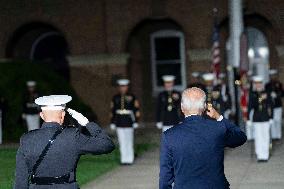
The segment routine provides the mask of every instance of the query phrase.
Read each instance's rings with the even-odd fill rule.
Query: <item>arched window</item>
[[[68,63],[67,56],[69,52],[69,48],[66,40],[62,33],[56,28],[46,23],[38,22],[31,22],[19,27],[11,36],[7,44],[6,53],[7,58],[10,58],[18,60],[28,60],[48,64],[56,71],[67,79],[69,79],[69,67]]]
[[[248,50],[249,64],[249,68],[253,75],[260,75],[264,78],[264,82],[267,82],[269,79],[268,71],[269,69],[269,51],[268,44],[267,40],[265,36],[261,31],[256,28],[252,27],[247,27],[246,29],[248,40]]]
[[[174,75],[176,78],[175,82],[177,90],[183,90],[186,86],[186,82],[185,59],[185,51],[184,36],[182,32],[174,30],[162,30],[152,33],[151,38],[151,53],[152,75],[152,80],[153,92],[156,93],[163,89],[163,85],[162,76],[165,75]]]

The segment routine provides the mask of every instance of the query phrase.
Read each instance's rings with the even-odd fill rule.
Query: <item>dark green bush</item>
[[[23,96],[26,89],[26,81],[31,80],[37,81],[37,88],[41,95],[62,94],[66,94],[70,95],[74,98],[67,106],[72,107],[86,115],[94,117],[94,116],[90,108],[83,103],[78,97],[68,82],[62,77],[46,65],[38,63],[22,62],[16,61],[18,62],[10,62],[0,63],[0,96],[4,97],[6,101],[6,105],[7,109],[5,116],[4,128],[3,129],[4,137],[3,135],[5,141],[18,141],[19,137],[26,131],[25,123],[21,118],[23,102]]]

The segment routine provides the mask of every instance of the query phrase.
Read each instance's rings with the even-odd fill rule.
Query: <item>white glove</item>
[[[272,92],[271,95],[272,98],[276,98],[277,96],[278,95],[274,92]]]
[[[26,119],[26,114],[22,114],[22,119],[26,120],[24,119]]]
[[[252,126],[252,122],[249,120],[246,121],[246,126],[248,127]]]
[[[89,123],[89,120],[80,113],[72,109],[68,108],[67,111],[73,118],[77,120],[77,121],[80,125],[85,126]]]
[[[134,129],[137,129],[139,126],[139,124],[137,123],[133,123],[132,125]]]
[[[112,130],[116,130],[116,125],[112,123],[111,125],[110,123],[110,129]]]
[[[270,126],[273,126],[274,122],[273,118],[272,120],[271,118],[269,121]]]
[[[162,122],[158,122],[157,121],[156,126],[158,129],[162,129],[163,125],[163,123]]]

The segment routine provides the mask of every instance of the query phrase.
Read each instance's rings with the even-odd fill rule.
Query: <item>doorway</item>
[[[33,61],[33,62],[46,64],[65,78],[69,81],[69,66],[67,58],[69,51],[68,45],[66,40],[62,33],[56,28],[48,24],[43,23],[39,22],[32,22],[24,25],[20,27],[13,33],[8,42],[6,50],[6,57],[14,60],[25,61]]]
[[[128,66],[128,74],[132,84],[131,87],[132,92],[137,95],[138,98],[141,102],[141,109],[144,122],[152,122],[155,118],[155,109],[156,97],[159,91],[162,87],[160,76],[163,74],[174,74],[178,79],[178,85],[180,86],[185,85],[185,70],[183,67],[185,63],[184,36],[182,27],[173,20],[169,19],[145,19],[135,26],[129,35],[126,50],[130,55]],[[171,48],[175,48],[175,52],[169,56],[168,52]],[[174,71],[168,67],[174,66]]]
[[[253,76],[254,75],[259,75],[263,77],[264,79],[264,83],[267,83],[269,80],[269,49],[267,39],[263,32],[256,28],[252,27],[247,27],[246,30],[248,41],[248,51],[249,65],[249,69]]]

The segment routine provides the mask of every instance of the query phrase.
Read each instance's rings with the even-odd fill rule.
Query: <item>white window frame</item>
[[[157,86],[157,75],[156,64],[157,64],[156,60],[155,43],[155,39],[157,38],[174,37],[178,37],[180,40],[180,54],[181,74],[181,85],[175,85],[175,89],[181,91],[185,89],[186,87],[186,79],[185,52],[185,44],[184,35],[182,32],[175,30],[161,30],[151,34],[151,58],[152,78],[152,84],[153,96],[156,96],[159,92],[163,91],[163,87]]]

